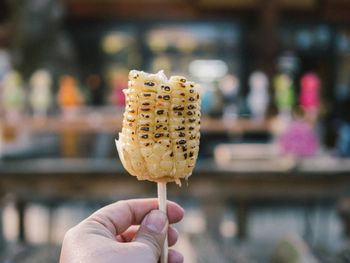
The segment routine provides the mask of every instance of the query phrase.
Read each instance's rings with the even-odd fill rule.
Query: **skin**
[[[171,246],[175,244],[178,238],[178,233],[175,228],[169,225],[180,221],[184,215],[184,211],[180,206],[173,202],[168,202],[167,207],[167,216],[157,209],[158,204],[156,199],[136,199],[116,202],[97,211],[79,224],[68,231],[65,236],[62,247],[60,263],[133,263],[158,263],[166,235],[168,232],[168,245]],[[183,257],[180,253],[170,248],[168,263],[183,263]]]

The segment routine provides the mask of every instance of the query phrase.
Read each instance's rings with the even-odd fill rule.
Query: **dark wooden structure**
[[[174,184],[169,184],[169,199],[181,200],[186,199],[194,199],[199,200],[207,217],[208,224],[219,226],[218,221],[223,208],[232,207],[237,210],[240,237],[244,238],[246,234],[246,224],[250,206],[256,206],[260,204],[273,203],[301,204],[307,208],[319,204],[326,204],[335,205],[338,199],[350,193],[350,160],[339,160],[330,158],[322,159],[317,158],[293,163],[292,165],[276,167],[270,164],[279,160],[267,160],[262,162],[252,161],[246,162],[245,166],[239,165],[235,166],[234,162],[228,167],[219,167],[211,160],[199,160],[197,167],[188,184],[179,187]],[[40,160],[12,161],[0,163],[0,194],[4,197],[11,194],[17,201],[21,217],[19,228],[21,231],[20,238],[25,241],[23,218],[23,210],[27,202],[58,202],[68,200],[78,200],[110,202],[126,198],[154,197],[156,192],[155,184],[148,182],[137,182],[135,178],[127,175],[120,163],[115,159],[38,159]],[[328,164],[326,169],[321,163]]]

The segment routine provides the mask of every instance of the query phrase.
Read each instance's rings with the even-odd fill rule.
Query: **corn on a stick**
[[[192,173],[198,155],[200,135],[200,105],[199,84],[187,81],[184,77],[174,76],[168,80],[162,71],[155,74],[149,74],[142,71],[131,70],[129,76],[128,89],[124,90],[126,98],[126,104],[122,130],[116,143],[119,155],[123,165],[128,172],[140,180],[148,180],[158,183],[158,191],[159,209],[166,213],[166,182],[172,182],[181,183],[181,179],[187,179]],[[166,239],[161,258],[161,263],[167,263],[168,247]]]

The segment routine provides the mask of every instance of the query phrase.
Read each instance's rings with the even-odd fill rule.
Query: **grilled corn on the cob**
[[[148,180],[156,182],[176,182],[180,184],[180,179],[190,177],[198,155],[200,134],[200,105],[199,84],[187,81],[184,77],[174,76],[168,80],[162,71],[155,74],[149,74],[142,71],[131,70],[129,76],[128,89],[124,90],[126,99],[126,104],[122,130],[116,143],[119,155],[125,169],[140,180]]]

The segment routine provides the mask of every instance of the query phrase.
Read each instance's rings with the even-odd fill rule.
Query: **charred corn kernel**
[[[180,179],[187,178],[191,175],[198,155],[200,135],[200,105],[199,84],[187,81],[184,77],[174,76],[168,80],[162,71],[155,74],[149,74],[141,71],[131,70],[129,76],[128,89],[124,90],[126,103],[123,121],[123,126],[117,142],[118,153],[125,169],[140,180],[148,180],[156,182],[175,182],[180,183]]]

